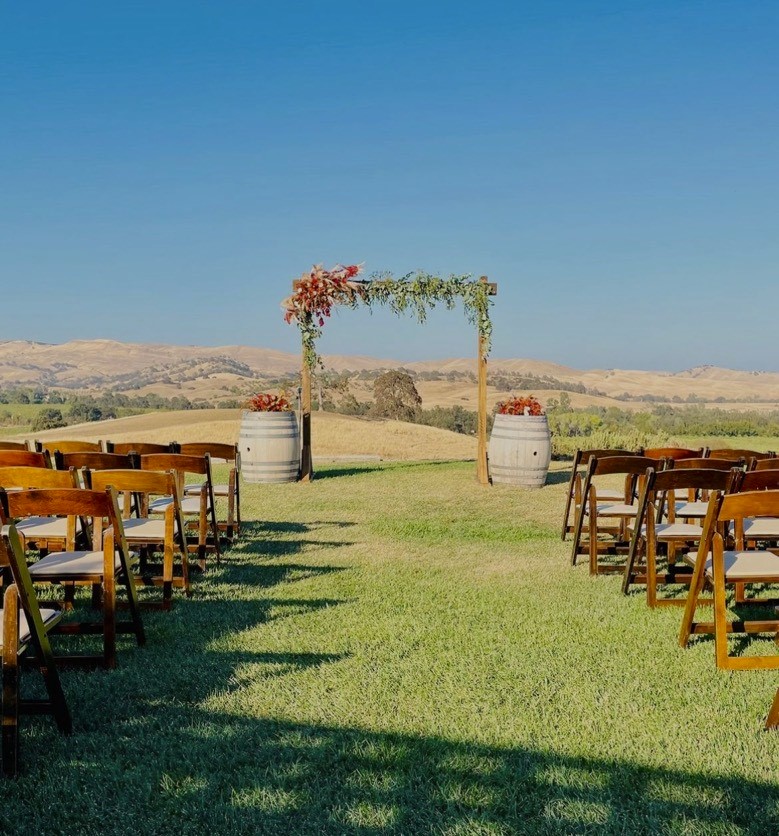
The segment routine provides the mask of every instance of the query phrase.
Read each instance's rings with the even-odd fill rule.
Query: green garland
[[[492,325],[489,310],[492,303],[489,293],[489,284],[472,280],[469,275],[451,276],[446,279],[421,272],[416,272],[397,279],[387,274],[374,274],[371,280],[355,282],[360,286],[360,292],[333,301],[354,308],[363,303],[370,308],[375,304],[387,305],[393,312],[399,315],[411,311],[419,322],[424,323],[428,314],[437,304],[442,303],[449,309],[453,309],[458,300],[462,301],[468,320],[476,326],[483,342],[485,356],[490,353],[492,334]],[[316,340],[322,333],[322,327],[309,315],[300,318],[298,322],[303,344],[304,362],[312,369],[317,365],[324,365],[316,350]]]

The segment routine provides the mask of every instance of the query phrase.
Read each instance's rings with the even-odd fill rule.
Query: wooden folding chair
[[[771,456],[760,459],[754,456],[752,456],[749,461],[748,470],[752,471],[771,470],[779,469],[779,459],[774,456]]]
[[[572,565],[576,565],[577,557],[582,549],[582,536],[586,518],[588,535],[586,551],[589,555],[590,574],[623,572],[624,566],[599,562],[598,553],[625,554],[629,546],[627,523],[637,515],[638,506],[634,499],[634,483],[640,488],[649,468],[659,469],[663,462],[642,456],[609,456],[601,458],[591,456],[582,489],[583,498],[576,517],[571,560]],[[595,481],[599,476],[622,475],[625,479],[625,493],[620,502],[602,501]],[[610,537],[610,541],[599,541],[601,534]]]
[[[140,456],[159,453],[173,453],[178,451],[178,444],[174,442],[163,444],[144,442],[116,442],[106,441],[106,452],[126,455],[134,453]]]
[[[221,558],[214,494],[209,455],[194,456],[175,453],[142,455],[140,459],[141,470],[156,471],[173,471],[176,475],[178,494],[181,498],[181,510],[185,518],[194,516],[198,519],[191,522],[197,531],[196,545],[191,548],[197,553],[200,570],[205,571],[207,551],[212,551],[216,556],[218,565]],[[203,477],[196,496],[184,496],[184,488],[187,483],[187,475],[197,475]],[[170,498],[160,498],[151,504],[149,508],[150,513],[160,513],[165,511]],[[207,536],[210,527],[211,537]]]
[[[78,452],[103,452],[103,445],[101,441],[65,440],[47,440],[43,441],[37,440],[34,442],[36,451],[41,452],[48,452],[52,457],[57,452],[63,453]]]
[[[7,776],[17,775],[19,759],[18,721],[20,714],[51,714],[61,732],[68,734],[72,731],[72,722],[48,636],[49,631],[57,625],[62,615],[57,609],[40,608],[29,573],[22,543],[12,525],[4,525],[0,534],[0,568],[5,588],[2,617],[0,624],[0,650],[2,654],[2,771]],[[22,699],[20,695],[21,663],[24,656],[28,657],[42,675],[47,695],[46,699]]]
[[[228,473],[228,480],[226,484],[219,483],[213,484],[213,497],[227,499],[227,512],[225,520],[216,520],[220,531],[224,531],[229,541],[240,534],[241,520],[240,495],[240,455],[237,444],[232,444],[209,442],[195,442],[180,445],[179,452],[184,455],[202,456],[209,454],[212,463],[216,462],[226,462],[230,467]],[[200,494],[202,487],[202,483],[184,485],[185,496],[196,496]]]
[[[157,603],[164,609],[172,607],[172,589],[183,588],[187,596],[191,595],[185,522],[181,510],[176,475],[172,472],[159,472],[123,469],[94,471],[89,475],[90,483],[95,490],[103,490],[109,486],[126,495],[123,509],[125,537],[130,545],[141,550],[139,578],[145,585],[162,586],[162,601]],[[149,507],[154,498],[170,497],[161,517],[153,518],[149,516]],[[133,495],[141,497],[139,516],[132,517],[130,498]],[[162,570],[152,567],[151,556],[153,552],[162,552]],[[175,556],[178,552],[180,559],[180,571],[178,576],[175,571]]]
[[[568,533],[574,531],[576,515],[582,503],[582,483],[591,457],[602,458],[608,456],[634,456],[640,454],[636,452],[616,449],[579,449],[574,455],[563,517],[561,540],[565,540]],[[600,494],[602,501],[612,501],[617,502],[624,498],[625,490],[612,490],[603,488]],[[574,523],[571,522],[571,512],[573,506]]]
[[[684,599],[658,597],[658,585],[689,585],[692,572],[686,563],[677,563],[677,549],[697,545],[703,533],[700,523],[677,520],[676,495],[681,492],[692,493],[716,491],[727,492],[733,488],[738,471],[732,470],[689,468],[680,468],[658,472],[652,469],[648,471],[638,505],[639,509],[634,521],[627,526],[632,535],[624,574],[622,592],[628,594],[632,584],[646,584],[647,605],[652,608],[662,605],[684,605]],[[661,546],[666,550],[666,568],[664,573],[658,573],[657,565]],[[658,511],[664,503],[668,508],[668,522],[660,522]]]
[[[128,548],[114,489],[99,490],[71,489],[24,490],[6,493],[9,513],[14,518],[35,515],[62,516],[74,521],[78,517],[92,519],[92,549],[76,550],[74,540],[75,522],[69,524],[69,541],[65,550],[51,553],[30,566],[30,575],[34,583],[65,584],[87,584],[102,589],[102,625],[91,621],[74,622],[58,625],[54,632],[73,634],[103,634],[103,651],[101,655],[61,657],[68,662],[113,668],[116,664],[116,633],[133,633],[139,646],[146,641],[140,615],[131,564],[132,558]],[[117,583],[126,590],[130,621],[118,621],[116,609]],[[93,605],[97,597],[93,594]]]
[[[727,634],[779,633],[779,620],[761,620],[727,621],[726,585],[747,584],[779,584],[779,555],[764,549],[746,550],[744,540],[735,536],[734,549],[726,549],[727,527],[745,519],[779,517],[779,490],[724,494],[712,494],[701,540],[697,552],[688,554],[685,558],[694,568],[679,637],[680,646],[686,647],[692,634],[715,634],[716,667],[729,670],[779,668],[779,655],[750,657],[735,657],[728,652]],[[714,622],[695,622],[695,616],[701,592],[707,581],[714,587]]]
[[[89,532],[85,521],[74,518],[70,520],[62,517],[47,515],[34,515],[16,521],[16,530],[23,543],[25,550],[37,548],[42,555],[49,551],[67,549],[70,542],[83,548],[89,548]],[[0,489],[6,492],[27,489],[65,489],[79,487],[74,470],[59,471],[48,468],[25,466],[2,466],[0,470]],[[5,522],[10,521],[3,518],[6,504],[4,500],[0,505],[0,518]],[[68,530],[72,524],[73,530]]]
[[[699,491],[690,489],[686,492],[675,490],[675,513],[677,520],[683,520],[688,522],[705,519],[708,507],[708,495],[706,491]],[[735,468],[743,469],[744,459],[733,459],[694,458],[692,459],[666,460],[665,469],[683,470],[692,469],[719,470],[729,472]],[[662,521],[666,505],[661,501],[658,510],[658,522]]]

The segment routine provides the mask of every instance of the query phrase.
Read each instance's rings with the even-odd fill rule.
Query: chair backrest
[[[65,453],[57,451],[54,458],[56,468],[66,470],[71,468],[95,470],[118,469],[130,469],[134,467],[137,459],[129,454],[124,454],[97,452],[71,452]]]
[[[182,543],[182,548],[187,548],[184,540],[186,530],[180,502],[180,494],[175,473],[171,471],[146,471],[134,469],[108,470],[95,471],[90,474],[90,480],[93,490],[105,490],[109,488],[125,493],[126,498],[133,494],[143,496],[143,506],[140,510],[142,516],[147,515],[149,497],[158,496],[171,496],[173,500],[171,508]],[[130,517],[130,504],[126,502],[124,508],[125,519]]]
[[[179,496],[184,496],[186,474],[204,475],[211,501],[213,504],[213,484],[211,476],[210,459],[209,455],[196,456],[173,453],[166,454],[158,454],[142,455],[140,459],[140,466],[142,470],[174,471],[176,475]]]
[[[95,550],[102,548],[105,523],[114,529],[115,543],[126,551],[126,544],[115,492],[111,487],[101,491],[76,488],[52,488],[14,491],[6,495],[9,515],[13,518],[31,516],[54,516],[67,517],[69,521],[67,540],[67,550],[75,549],[75,522],[77,517],[92,519],[92,546]]]
[[[722,448],[708,451],[711,458],[729,459],[733,460],[738,459],[743,459],[748,462],[754,459],[761,460],[775,458],[775,452],[763,452],[746,449]]]
[[[647,490],[662,494],[669,491],[686,490],[717,491],[728,492],[732,490],[740,473],[736,468],[725,470],[721,469],[685,468],[677,468],[654,473],[647,479]]]
[[[672,469],[676,470],[691,469],[722,470],[729,471],[735,467],[744,467],[744,459],[734,459],[692,458],[676,460],[671,459],[666,462],[666,469]]]
[[[0,466],[0,488],[5,489],[60,488],[71,488],[78,487],[75,470],[56,470],[48,468],[25,466]]]
[[[212,461],[217,459],[221,461],[232,462],[236,462],[237,465],[240,460],[240,456],[237,444],[233,444],[210,442],[193,442],[191,443],[180,444],[178,452],[184,455],[203,456],[208,454]]]
[[[608,456],[601,458],[593,456],[589,459],[588,475],[594,476],[618,474],[633,475],[645,475],[649,468],[660,470],[663,464],[662,460],[645,456],[632,455],[630,456]]]
[[[145,455],[159,453],[172,453],[177,451],[178,447],[177,442],[170,442],[166,444],[162,444],[145,442],[116,442],[106,441],[106,448],[107,452],[122,454],[136,453],[139,455]]]
[[[696,458],[702,458],[704,453],[704,448],[693,449],[677,447],[659,447],[657,448],[650,448],[643,450],[643,455],[648,458],[672,460],[677,461]]]
[[[28,442],[0,441],[0,450],[17,450],[24,451],[29,450]]]
[[[0,467],[5,466],[21,466],[40,467],[51,468],[51,458],[49,452],[37,452],[22,450],[0,450]]]
[[[617,449],[578,449],[574,455],[573,468],[575,471],[579,466],[587,467],[591,457],[594,456],[598,458],[618,456],[623,457],[640,455],[640,452]]]
[[[739,492],[750,492],[754,491],[779,489],[779,469],[767,469],[763,470],[749,471],[741,474],[734,489]]]
[[[749,461],[749,470],[753,471],[770,470],[779,469],[779,458],[771,457],[759,459],[753,456]]]
[[[44,440],[46,441],[35,440],[35,449],[40,452],[46,451],[53,455],[58,451],[62,453],[79,452],[101,452],[103,448],[101,441],[67,440]]]

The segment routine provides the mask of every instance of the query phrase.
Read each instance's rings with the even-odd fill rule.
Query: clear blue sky
[[[532,2],[337,2],[76,1],[0,5],[0,234],[1,338],[59,342],[78,337],[216,345],[238,343],[297,350],[297,331],[283,324],[279,304],[294,277],[315,262],[362,261],[372,270],[487,274],[501,286],[495,309],[494,356],[543,358],[580,367],[682,368],[702,363],[779,370],[779,234],[779,5],[773,0],[589,0]],[[475,336],[459,311],[436,314],[426,327],[365,311],[343,313],[330,324],[322,350],[406,359],[471,355]]]

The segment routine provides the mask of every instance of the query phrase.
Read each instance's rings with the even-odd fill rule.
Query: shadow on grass
[[[153,730],[166,756],[163,760],[127,766],[127,793],[134,773],[143,770],[150,785],[143,805],[134,809],[134,823],[145,832],[174,825],[178,833],[225,832],[264,834],[403,834],[658,833],[776,833],[779,787],[771,782],[648,767],[618,759],[574,757],[527,747],[504,748],[425,737],[243,716],[200,709],[184,724],[175,706],[146,702],[138,716],[116,717],[118,736],[135,738]],[[107,764],[72,749],[69,770],[81,786],[101,785]],[[270,667],[317,668],[339,659],[305,653],[302,658],[270,658]],[[132,802],[117,790],[101,801],[103,814],[111,822],[111,806]]]
[[[379,473],[389,470],[401,470],[413,468],[426,468],[426,469],[465,463],[464,460],[442,460],[434,461],[383,462],[372,465],[362,464],[358,465],[326,467],[316,470],[314,480]]]
[[[227,583],[238,586],[248,586],[258,588],[266,588],[281,584],[286,584],[345,571],[349,568],[345,566],[315,565],[310,565],[298,563],[288,563],[280,564],[270,563],[263,565],[251,564],[247,563],[214,575],[214,583]]]
[[[551,471],[547,474],[546,485],[569,484],[571,476],[571,471],[561,470]]]

